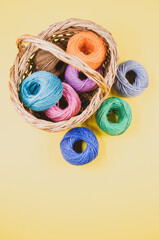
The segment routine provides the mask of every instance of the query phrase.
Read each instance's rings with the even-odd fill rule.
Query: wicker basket
[[[68,19],[68,20],[50,25],[47,29],[42,32],[36,37],[28,35],[24,35],[17,40],[17,45],[19,52],[15,60],[14,64],[10,70],[10,81],[9,83],[11,99],[16,109],[23,118],[32,125],[40,129],[52,132],[64,130],[75,126],[82,123],[86,120],[97,110],[100,105],[106,98],[111,88],[116,72],[118,65],[118,55],[117,50],[116,43],[109,32],[100,26],[90,21],[83,20],[77,19]],[[46,117],[43,113],[38,113],[31,110],[25,107],[20,99],[19,90],[20,83],[30,74],[34,71],[33,68],[33,59],[38,49],[42,49],[48,51],[65,63],[70,64],[84,73],[85,75],[98,84],[99,88],[98,88],[90,93],[85,93],[81,95],[82,99],[88,98],[89,103],[87,106],[83,107],[81,112],[76,116],[68,120],[55,123],[48,119]],[[77,57],[68,54],[62,49],[58,47],[58,43],[62,44],[65,50],[70,37],[77,33],[81,31],[87,31],[89,30],[94,32],[104,39],[107,48],[106,59],[102,66],[104,73],[103,77]]]

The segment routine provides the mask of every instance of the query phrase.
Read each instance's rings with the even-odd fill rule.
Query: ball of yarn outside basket
[[[84,62],[90,67],[93,69],[96,69],[102,64],[106,57],[106,45],[103,39],[96,34],[90,31],[84,31],[86,32],[81,32],[74,35],[69,39],[67,46],[66,52],[79,58]]]
[[[35,55],[33,59],[33,67],[34,71],[47,71],[52,73],[56,75],[57,76],[61,75],[64,71],[66,65],[65,63],[61,61],[57,58],[51,53],[42,49],[39,49]],[[59,47],[63,48],[62,46]]]
[[[65,78],[66,82],[72,86],[76,91],[81,92],[88,92],[96,89],[98,86],[95,82],[85,76],[83,77],[86,77],[82,80],[80,77],[81,72],[75,68],[70,65],[69,64],[66,68],[65,73]],[[103,72],[101,68],[98,68],[96,71],[102,75],[103,75]]]
[[[67,102],[68,106],[64,108],[65,109],[60,108],[60,102],[59,102],[55,105],[45,111],[45,114],[51,119],[56,122],[57,122],[70,119],[71,117],[76,116],[79,112],[81,108],[81,103],[80,99],[78,95],[75,91],[70,85],[66,83],[62,83],[63,85],[63,96],[64,98]]]
[[[98,140],[97,139],[95,135],[90,129],[83,127],[76,127],[78,128],[74,128],[68,131],[63,138],[60,144],[61,152],[65,160],[73,165],[82,165],[90,162],[96,158],[98,154],[99,146]],[[78,153],[73,149],[74,143],[80,140],[82,140],[86,142],[87,143],[87,147],[86,148],[82,153]]]
[[[132,118],[132,113],[131,109],[129,105],[126,101],[121,98],[117,97],[110,97],[104,101],[98,109],[95,115],[96,121],[100,129],[107,133],[108,134],[113,136],[122,134],[123,133],[127,130],[130,125]],[[109,119],[112,115],[113,119]]]
[[[35,111],[43,111],[49,108],[57,103],[62,96],[63,90],[63,86],[59,78],[53,74],[45,71],[39,71],[33,73],[23,80],[20,86],[20,94],[23,102],[26,106]]]
[[[140,94],[148,87],[149,83],[149,78],[148,74],[146,70],[141,64],[136,61],[132,60],[128,60],[130,61],[126,61],[120,64],[117,71],[117,74],[114,81],[114,87],[117,92],[121,95],[127,97],[132,97],[136,96]]]

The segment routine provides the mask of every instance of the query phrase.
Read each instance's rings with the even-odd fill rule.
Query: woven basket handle
[[[19,55],[21,56],[25,53],[26,49],[26,48],[24,45],[24,43],[31,43],[35,45],[38,48],[48,51],[54,55],[56,57],[62,61],[68,64],[69,64],[83,72],[83,73],[97,84],[101,89],[101,94],[102,96],[106,94],[109,90],[109,86],[106,85],[105,80],[102,76],[101,74],[100,74],[96,71],[92,69],[85,63],[82,60],[75,56],[71,55],[67,53],[62,49],[56,45],[52,43],[34,36],[30,35],[24,35],[18,38],[16,43],[19,50]]]

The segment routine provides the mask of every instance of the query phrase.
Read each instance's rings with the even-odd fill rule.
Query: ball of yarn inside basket
[[[65,73],[65,78],[66,82],[70,84],[76,91],[81,92],[88,92],[93,90],[97,88],[98,86],[95,82],[88,78],[78,70],[70,65],[69,64],[66,68]],[[98,68],[97,71],[98,72],[102,75],[103,75],[103,72],[101,68]]]
[[[75,91],[69,84],[63,83],[62,82],[63,86],[63,98],[67,101],[67,105],[64,109],[60,107],[60,102],[61,100],[55,105],[46,110],[45,113],[49,118],[56,122],[57,122],[70,119],[71,117],[76,116],[79,112],[81,108],[81,103],[80,99],[78,95]]]
[[[110,135],[119,135],[125,132],[128,128],[131,122],[132,118],[132,112],[130,107],[128,103],[122,99],[118,97],[110,97],[104,101],[98,109],[95,115],[96,121],[100,129],[109,134]]]
[[[148,74],[146,70],[141,64],[136,61],[132,60],[128,60],[130,61],[126,61],[119,65],[117,72],[117,74],[114,81],[114,87],[117,92],[123,96],[128,97],[133,97],[138,95],[142,93],[148,86],[149,82],[149,78]]]
[[[43,111],[49,108],[57,103],[62,96],[63,90],[63,86],[59,78],[53,74],[45,71],[39,71],[33,73],[23,80],[20,86],[20,93],[22,100],[26,106],[35,111]]]
[[[68,131],[63,138],[60,144],[61,152],[65,160],[74,165],[82,165],[90,162],[96,158],[98,154],[99,146],[98,141],[95,135],[92,131],[87,128],[83,127],[76,127],[78,128],[74,128]],[[73,149],[75,142],[80,141],[78,140],[82,140],[86,142],[87,143],[87,147],[86,148],[83,152],[79,153],[78,153]]]
[[[33,59],[33,67],[34,71],[47,71],[52,73],[56,75],[57,76],[61,75],[64,71],[66,65],[65,63],[61,61],[51,53],[42,49],[39,49],[35,55]]]
[[[102,64],[106,57],[106,45],[103,39],[96,34],[90,31],[85,31],[87,32],[81,32],[76,34],[69,39],[67,46],[66,52],[79,58],[84,62],[90,67],[93,69],[96,69]]]

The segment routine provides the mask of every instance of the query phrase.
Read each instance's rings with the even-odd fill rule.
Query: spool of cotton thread
[[[119,135],[123,133],[127,130],[130,125],[132,118],[132,113],[131,109],[129,105],[126,101],[121,98],[117,97],[110,97],[103,102],[98,109],[95,115],[96,121],[100,129],[107,133],[108,134],[114,136]],[[115,116],[119,119],[117,121],[113,121],[109,119],[109,115]],[[112,119],[115,120],[117,119]]]
[[[98,154],[99,146],[98,140],[97,139],[95,135],[90,129],[83,127],[78,127],[70,130],[66,133],[61,142],[60,145],[61,152],[65,160],[72,164],[73,165],[82,165],[90,162],[96,158]],[[83,152],[79,153],[78,153],[73,149],[75,142],[80,141],[78,140],[82,140],[86,142],[87,143],[87,147],[86,148]]]
[[[141,94],[148,86],[149,82],[149,78],[148,74],[146,70],[141,64],[136,61],[132,60],[128,60],[119,65],[117,72],[117,74],[114,81],[114,87],[117,92],[121,95],[127,97],[133,97]],[[129,81],[129,77],[127,76],[133,76],[134,80],[132,83],[132,85]]]
[[[107,48],[105,43],[103,39],[99,36],[93,32],[89,31],[85,31],[76,34],[71,37],[68,42],[66,52],[71,55],[73,55],[77,57],[87,64],[90,68],[95,69],[96,69],[101,66],[101,65],[104,61],[106,57]]]
[[[68,65],[65,71],[65,78],[66,82],[72,86],[76,91],[81,92],[88,92],[93,90],[97,88],[98,86],[95,82],[90,79],[86,77],[87,78],[83,80],[81,79],[80,78],[80,74],[81,72],[75,68],[70,65]],[[98,68],[96,71],[102,75],[103,75],[103,72],[101,68]]]
[[[23,80],[23,81],[20,86],[20,93],[22,100],[26,106],[35,111],[43,111],[49,108],[57,103],[62,96],[63,90],[63,86],[59,78],[53,74],[45,71],[39,71],[33,73]]]
[[[60,108],[59,103],[59,102],[55,105],[45,111],[45,114],[51,119],[56,122],[57,122],[70,119],[71,117],[76,116],[79,112],[81,108],[81,103],[80,99],[78,95],[75,91],[70,85],[66,83],[62,83],[63,85],[63,96],[67,102],[68,106],[66,108],[62,109]]]

